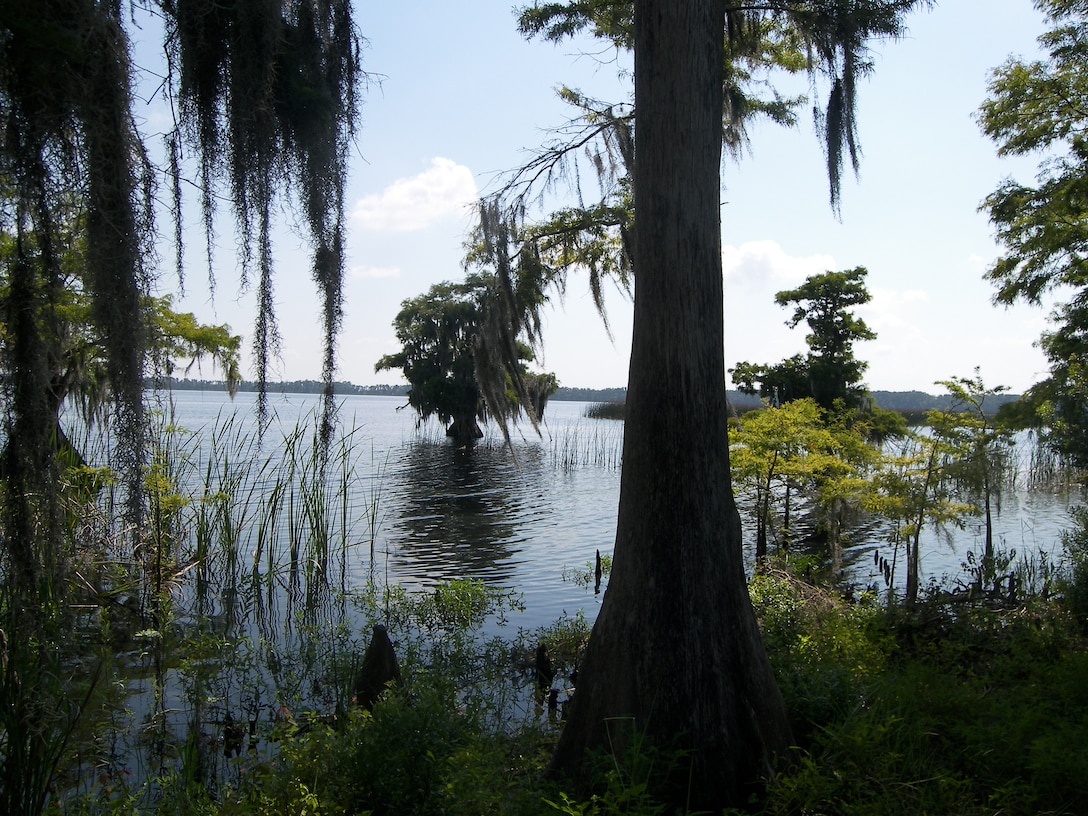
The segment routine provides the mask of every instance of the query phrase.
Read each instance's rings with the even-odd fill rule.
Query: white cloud
[[[929,293],[920,289],[898,290],[882,288],[870,289],[871,298],[870,302],[858,308],[858,312],[869,325],[879,335],[885,330],[913,325],[914,319],[908,319],[907,315],[915,305],[926,303],[930,298]]]
[[[737,247],[726,245],[722,249],[723,269],[727,285],[735,285],[747,289],[769,289],[773,292],[787,286],[803,282],[808,276],[835,269],[834,259],[828,255],[814,255],[806,257],[790,257],[775,241],[763,240],[746,242]]]
[[[399,278],[401,274],[399,267],[381,267],[355,266],[348,271],[350,279],[376,279]]]
[[[466,208],[477,200],[477,189],[471,170],[447,158],[435,157],[429,168],[415,176],[396,180],[379,194],[372,194],[357,200],[351,216],[365,228],[384,231],[402,232],[422,229],[445,217],[464,214]]]

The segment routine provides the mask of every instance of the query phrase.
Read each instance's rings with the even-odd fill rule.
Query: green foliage
[[[992,511],[999,500],[1007,462],[1012,445],[1012,433],[987,411],[985,403],[987,398],[1009,390],[1003,386],[986,388],[977,369],[973,378],[960,377],[941,382],[948,390],[954,401],[954,411],[932,414],[930,419],[941,418],[933,427],[958,449],[957,459],[951,463],[946,472],[963,494],[979,504],[985,519],[985,545],[979,582],[979,589],[988,584],[994,577],[992,561],[995,554],[993,538]]]
[[[778,405],[798,399],[803,399],[811,393],[806,358],[798,354],[776,364],[762,364],[740,361],[729,371],[732,381],[741,393],[759,396],[770,405]]]
[[[748,125],[760,116],[786,126],[796,125],[796,112],[807,100],[803,97],[784,97],[774,88],[771,79],[776,71],[789,75],[807,72],[814,78],[823,71],[832,79],[826,107],[814,106],[815,113],[823,118],[820,136],[826,140],[828,171],[833,205],[837,200],[844,157],[856,166],[858,145],[853,115],[856,80],[871,70],[867,42],[870,38],[898,37],[903,31],[902,14],[919,3],[897,0],[864,4],[846,9],[831,3],[786,3],[756,11],[738,8],[728,8],[723,32],[725,43],[723,131],[723,143],[738,159],[749,142]],[[628,0],[580,0],[576,2],[539,3],[519,9],[519,28],[526,37],[539,36],[555,43],[585,31],[621,50],[632,50],[633,3]],[[584,131],[575,140],[584,144]]]
[[[904,550],[906,566],[905,600],[911,605],[918,600],[920,589],[921,561],[921,533],[926,524],[941,529],[949,525],[962,526],[965,516],[977,512],[977,506],[956,500],[955,485],[945,471],[957,458],[956,448],[937,428],[933,431],[910,434],[895,454],[886,457],[873,479],[873,490],[866,495],[865,509],[890,519],[894,525],[890,540],[893,550],[889,563],[897,562],[900,548]],[[940,412],[933,411],[928,413],[931,422],[942,422]],[[891,593],[896,577],[893,571],[886,579]]]
[[[682,769],[687,759],[686,752],[679,750],[662,749],[653,745],[645,735],[635,732],[634,722],[617,719],[612,722],[611,729],[617,736],[616,742],[625,746],[621,751],[593,754],[586,759],[591,768],[588,775],[593,781],[592,788],[597,790],[586,797],[575,798],[561,790],[557,801],[546,797],[543,801],[551,809],[570,816],[611,816],[621,814],[638,814],[642,816],[653,816],[670,812],[659,786],[673,774],[678,767]]]
[[[533,253],[522,260],[523,269],[555,284],[562,294],[565,289],[565,276],[572,270],[587,270],[591,297],[607,328],[608,324],[604,306],[604,283],[609,278],[622,291],[630,293],[633,273],[629,251],[633,221],[633,203],[628,176],[623,174],[630,167],[632,144],[632,113],[624,108],[614,111],[612,106],[583,96],[578,92],[564,88],[561,92],[562,98],[577,109],[584,120],[598,132],[603,143],[602,152],[595,163],[601,169],[602,185],[609,192],[595,204],[557,210],[540,223],[528,225],[521,236]]]
[[[456,696],[459,704],[472,709],[479,721],[499,730],[509,724],[513,712],[520,709],[521,682],[513,682],[514,666],[509,645],[499,636],[484,637],[484,625],[505,626],[511,613],[523,609],[518,592],[487,585],[479,580],[455,580],[413,593],[398,585],[373,584],[351,596],[351,601],[367,620],[384,623],[394,641],[409,695],[416,686],[440,685]]]
[[[854,357],[853,344],[860,340],[873,340],[877,335],[850,311],[853,307],[867,303],[871,298],[864,282],[867,272],[863,266],[849,270],[811,275],[798,289],[779,291],[775,301],[782,306],[794,305],[794,312],[786,324],[792,329],[804,320],[811,331],[805,338],[809,351],[805,357],[797,355],[773,366],[740,362],[730,371],[733,381],[742,392],[760,396],[774,404],[811,397],[824,409],[830,411],[839,403],[849,408],[860,408],[866,392],[860,381],[868,365]]]
[[[994,70],[979,118],[983,131],[994,140],[1000,155],[1040,154],[1042,166],[1034,187],[1008,179],[982,203],[1005,251],[985,275],[997,288],[995,300],[1006,305],[1020,300],[1038,304],[1048,292],[1067,298],[1051,315],[1056,328],[1043,334],[1039,343],[1050,363],[1050,376],[1027,393],[1027,402],[1050,432],[1048,438],[1053,447],[1081,464],[1088,462],[1088,450],[1084,445],[1088,398],[1085,369],[1088,353],[1084,329],[1088,324],[1088,304],[1085,299],[1085,246],[1082,225],[1088,209],[1088,142],[1084,137],[1088,117],[1088,49],[1083,34],[1087,18],[1083,4],[1062,0],[1041,0],[1035,4],[1046,16],[1050,27],[1038,40],[1047,57],[1029,63],[1012,58]]]
[[[73,217],[63,224],[54,225],[54,240],[63,240],[63,275],[50,280],[41,245],[34,236],[24,236],[20,259],[15,236],[0,232],[0,369],[11,375],[16,365],[13,349],[17,342],[12,285],[17,266],[28,265],[34,302],[22,305],[41,329],[42,342],[46,344],[43,365],[48,384],[48,408],[58,423],[62,406],[77,409],[87,423],[100,420],[113,395],[108,358],[108,343],[94,319],[92,294],[87,285],[87,258],[79,220]],[[191,313],[174,312],[171,295],[160,297],[142,296],[140,318],[147,333],[147,360],[140,376],[170,377],[181,364],[186,372],[204,360],[210,360],[219,368],[232,394],[240,380],[239,362],[240,336],[232,335],[227,325],[204,325]]]
[[[860,704],[822,725],[798,764],[777,778],[764,813],[826,812],[871,814],[963,813],[1073,813],[1086,794],[1083,772],[1088,753],[1075,735],[1088,717],[1088,702],[1079,676],[1088,665],[1084,650],[1074,649],[1062,619],[1024,611],[1002,616],[979,609],[959,618],[949,610],[930,609],[925,617],[886,621],[892,626],[877,629],[900,638],[885,671],[863,682]]]
[[[985,544],[975,572],[976,590],[989,590],[997,576],[991,514],[1000,494],[1011,444],[1011,431],[986,409],[986,399],[1007,390],[1003,387],[987,388],[976,370],[974,378],[957,377],[943,382],[954,402],[954,410],[931,409],[925,413],[925,427],[906,436],[897,454],[887,457],[872,481],[874,490],[866,496],[865,508],[894,521],[891,543],[894,550],[884,577],[890,589],[894,583],[893,564],[902,545],[906,556],[906,600],[910,605],[918,601],[920,588],[921,532],[929,524],[939,530],[951,525],[961,528],[967,515],[984,515]]]
[[[1068,570],[1061,591],[1070,612],[1084,629],[1088,630],[1088,508],[1081,506],[1071,509],[1074,526],[1063,533],[1062,540],[1063,546],[1068,563]]]
[[[427,814],[447,812],[447,781],[477,730],[470,712],[458,712],[454,694],[437,689],[417,687],[410,702],[402,696],[390,695],[376,703],[372,712],[354,713],[342,731],[318,729],[285,745],[282,760],[289,772],[276,774],[286,779],[310,780],[310,790],[329,807],[341,812],[369,811],[378,814],[418,813]]]
[[[519,9],[519,31],[528,38],[539,34],[549,41],[559,42],[588,28],[597,39],[610,40],[618,48],[630,50],[633,46],[633,4],[627,0],[591,0],[590,2],[566,3],[557,2],[541,3]]]
[[[869,444],[856,428],[838,416],[831,418],[811,399],[800,399],[783,405],[745,413],[730,436],[731,471],[738,487],[754,496],[753,509],[757,524],[756,556],[760,559],[766,557],[768,539],[773,533],[772,503],[782,502],[783,536],[789,535],[792,491],[798,491],[813,501],[822,531],[827,535],[836,573],[841,565],[840,531],[849,512],[859,506],[869,488],[865,477],[878,458],[879,451]]]
[[[588,587],[594,585],[598,564],[600,568],[602,578],[607,578],[611,572],[613,562],[612,555],[604,554],[597,559],[587,561],[581,569],[565,567],[562,574],[564,581],[568,581],[582,587]]]
[[[146,303],[151,313],[150,322],[152,333],[150,352],[155,363],[155,370],[168,377],[174,375],[174,365],[183,360],[186,374],[204,358],[210,358],[220,368],[228,389],[233,394],[241,378],[238,355],[241,341],[241,336],[231,335],[228,325],[201,325],[193,313],[177,313],[172,308],[172,296],[166,296],[159,298],[152,298]]]
[[[766,558],[770,533],[772,499],[796,482],[805,466],[808,453],[827,441],[820,410],[812,400],[799,400],[780,407],[748,412],[740,419],[730,438],[730,461],[732,476],[739,490],[754,493],[753,511],[756,516],[757,535],[756,554],[759,559]],[[790,510],[788,503],[783,514],[788,520]]]
[[[1051,28],[1040,37],[1039,43],[1049,56],[1029,64],[1013,58],[994,70],[989,87],[989,97],[981,107],[979,117],[983,131],[995,141],[1000,155],[1023,155],[1037,152],[1066,154],[1046,163],[1037,187],[1025,187],[1009,179],[983,203],[1007,251],[987,274],[999,286],[997,300],[1007,304],[1022,299],[1037,303],[1044,292],[1065,284],[1082,288],[1079,223],[1083,215],[1084,147],[1085,100],[1088,96],[1088,75],[1085,71],[1086,50],[1082,35],[1085,15],[1080,4],[1062,0],[1042,0],[1037,4],[1046,15]]]
[[[1000,418],[1019,427],[1033,428],[1050,448],[1074,467],[1084,467],[1088,462],[1088,445],[1085,432],[1085,420],[1088,403],[1088,360],[1082,339],[1088,326],[1088,311],[1078,303],[1060,305],[1053,313],[1059,325],[1052,331],[1044,332],[1039,342],[1050,362],[1050,376],[1028,389],[1018,402],[1002,408]]]
[[[908,424],[907,417],[901,412],[870,404],[846,417],[847,424],[856,430],[867,440],[877,445],[906,436]]]
[[[556,671],[557,676],[568,678],[577,670],[590,634],[591,626],[582,609],[572,615],[565,613],[552,623],[528,632],[520,630],[516,641],[527,656],[538,646],[543,645]]]
[[[764,642],[791,717],[795,735],[807,746],[827,723],[840,721],[862,704],[866,683],[879,676],[885,668],[889,643],[881,623],[882,611],[870,596],[857,603],[848,602],[832,592],[798,580],[785,570],[771,569],[758,574],[749,582],[749,591],[760,621]]]
[[[503,340],[488,336],[493,329],[491,313],[495,300],[505,297],[495,275],[474,273],[459,283],[446,282],[433,285],[426,294],[404,301],[393,323],[402,351],[382,357],[375,365],[375,371],[400,369],[410,384],[409,403],[417,412],[421,422],[434,415],[447,427],[447,434],[466,444],[482,434],[476,422],[491,416],[502,418],[527,411],[534,422],[539,421],[549,396],[559,387],[554,374],[530,374],[524,363],[533,359],[531,349],[524,343],[515,343],[519,364],[513,375],[507,376],[501,389],[486,379],[483,372],[495,369],[488,361],[490,351],[503,345]],[[524,313],[525,305],[518,305],[518,314]]]

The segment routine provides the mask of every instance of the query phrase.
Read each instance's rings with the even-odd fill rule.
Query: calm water
[[[541,625],[581,608],[592,619],[600,598],[570,577],[571,571],[584,571],[596,553],[611,554],[618,506],[622,422],[584,418],[587,403],[552,401],[539,437],[529,426],[513,430],[513,454],[493,427],[475,449],[456,448],[433,422],[417,428],[415,416],[400,397],[350,396],[341,399],[340,422],[350,431],[351,494],[346,573],[349,584],[377,577],[414,588],[456,578],[474,578],[522,592],[526,608],[523,626]],[[1000,548],[1060,554],[1059,531],[1068,526],[1069,509],[1081,496],[1052,491],[1006,490],[995,518],[995,541]],[[177,423],[204,438],[233,412],[246,427],[252,427],[255,395],[239,394],[232,403],[220,392],[177,391],[172,396]],[[969,519],[966,527],[948,534],[930,530],[923,535],[923,578],[959,575],[966,553],[983,549],[982,519]],[[852,531],[845,561],[849,579],[863,586],[878,582],[872,551],[892,558],[885,527],[874,523]],[[320,399],[313,395],[276,395],[269,399],[276,418],[264,446],[274,450],[277,438],[313,416]]]
[[[347,572],[349,583],[378,578],[414,588],[459,578],[473,578],[521,592],[526,609],[522,626],[537,626],[554,620],[562,613],[583,609],[592,619],[598,602],[592,590],[569,578],[572,571],[584,571],[598,549],[604,554],[612,552],[618,503],[622,423],[583,418],[587,403],[551,402],[539,436],[528,426],[513,429],[513,455],[493,427],[475,448],[463,449],[449,442],[436,422],[417,427],[415,415],[401,397],[349,396],[340,401],[340,420],[346,431],[352,429],[348,443],[352,467]],[[220,392],[178,391],[172,395],[176,423],[204,439],[233,412],[251,429],[256,395],[240,393],[232,403]],[[263,444],[273,461],[277,456],[278,439],[312,418],[319,405],[318,396],[293,394],[269,398],[276,419]]]

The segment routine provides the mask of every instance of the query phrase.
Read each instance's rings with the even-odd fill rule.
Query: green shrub
[[[529,731],[512,734],[491,732],[470,707],[462,706],[451,688],[416,684],[411,694],[389,693],[376,704],[372,712],[353,710],[339,728],[319,727],[290,736],[282,743],[279,759],[261,768],[256,776],[235,795],[233,807],[239,812],[298,813],[298,798],[304,790],[310,813],[400,815],[515,813],[524,810],[526,801],[538,802],[532,779],[541,767],[546,754],[538,736]]]
[[[761,625],[765,646],[792,719],[796,737],[805,744],[822,724],[840,719],[860,703],[864,681],[880,672],[884,667],[888,642],[878,626],[883,613],[869,598],[858,604],[848,602],[834,593],[802,582],[782,570],[769,570],[753,577],[748,588]]]
[[[1088,629],[1088,507],[1081,506],[1072,509],[1074,527],[1062,533],[1062,541],[1068,565],[1065,577],[1060,588],[1068,609],[1084,629]]]
[[[806,752],[774,782],[765,810],[770,813],[916,814],[923,813],[992,814],[1074,813],[1088,797],[1088,747],[1082,738],[1088,725],[1088,657],[1058,608],[1051,606],[1002,611],[969,604],[939,606],[933,603],[908,614],[898,610],[880,614],[884,623],[874,629],[885,644],[895,637],[881,672],[854,673],[855,707],[817,711]],[[789,604],[779,601],[769,620],[780,620]],[[806,682],[812,684],[812,671],[804,671]],[[800,639],[809,631],[798,625]]]

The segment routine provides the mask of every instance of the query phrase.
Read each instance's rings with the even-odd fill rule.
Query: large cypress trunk
[[[728,456],[719,211],[724,3],[720,0],[635,0],[635,103],[637,119],[634,190],[636,212],[634,327],[627,402],[619,514],[612,575],[579,675],[579,682],[552,769],[577,775],[589,749],[617,750],[634,729],[660,748],[690,750],[667,789],[667,795],[698,810],[742,804],[770,773],[773,757],[789,747],[790,732],[783,704],[761,642],[743,571],[739,518],[731,488]]]

